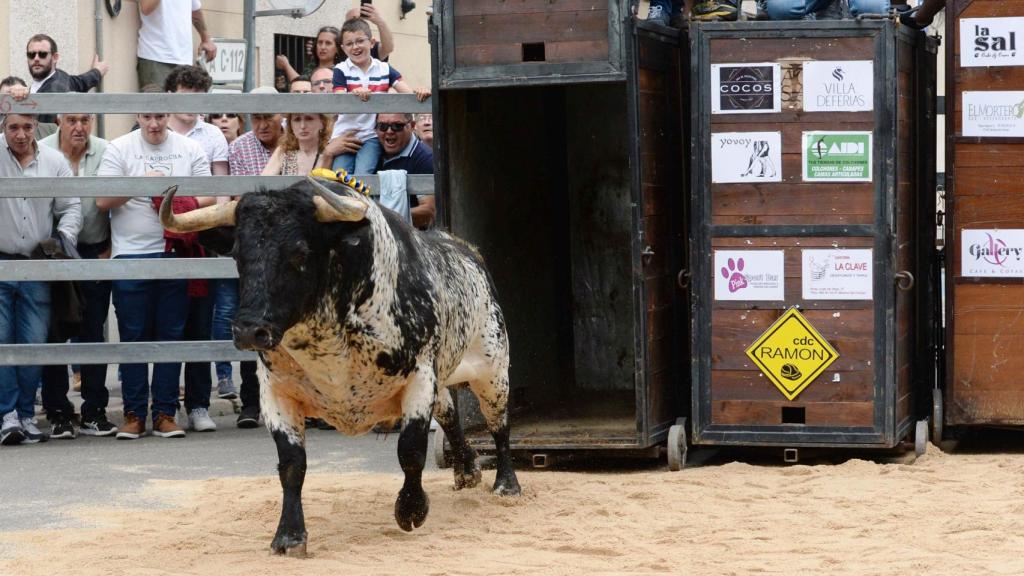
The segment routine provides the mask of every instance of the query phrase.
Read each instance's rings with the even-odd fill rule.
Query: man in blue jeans
[[[201,144],[168,129],[169,115],[157,113],[137,114],[139,129],[109,142],[97,176],[210,176],[210,164]],[[121,341],[128,342],[178,341],[182,339],[188,304],[187,280],[117,280],[111,285]],[[175,423],[181,363],[163,363],[154,365],[151,385],[147,364],[122,364],[122,390],[124,405],[124,421],[117,434],[118,439],[137,439],[145,434],[147,415],[151,411],[153,419],[152,435],[165,438],[184,437],[185,431]],[[110,211],[112,255],[115,259],[155,259],[176,257],[188,247],[179,247],[176,240],[165,237],[154,200],[148,197],[103,197],[96,200],[98,209]],[[196,198],[191,207],[213,204],[213,197]],[[187,211],[188,197],[184,203],[176,204],[175,211]]]
[[[772,20],[796,20],[803,19],[813,14],[818,15],[826,11],[837,12],[836,8],[841,8],[840,0],[767,0],[766,11],[768,18]],[[851,15],[855,17],[866,14],[888,14],[891,4],[890,0],[848,0]]]
[[[704,21],[734,21],[738,19],[739,7],[739,0],[692,0],[691,18],[695,20]],[[682,17],[683,0],[651,0],[647,20],[656,22],[665,26],[682,27],[684,23]]]
[[[82,223],[79,198],[0,198],[0,260],[26,259],[43,242],[54,242],[69,249],[75,246]],[[34,136],[37,125],[34,115],[8,114],[0,122],[3,133],[0,137],[0,177],[72,177],[71,169],[61,153],[47,147],[37,146]],[[0,344],[40,344],[46,341],[51,309],[51,291],[48,283],[31,281],[17,282],[1,281],[0,286]],[[47,437],[36,425],[34,399],[41,376],[41,366],[1,366],[0,371],[0,443],[5,446],[46,441]],[[50,238],[55,216],[59,219],[56,238]]]

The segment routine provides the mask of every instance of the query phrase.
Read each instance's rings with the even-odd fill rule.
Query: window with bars
[[[274,34],[274,55],[282,54],[286,56],[294,69],[301,74],[308,64],[316,62],[315,46],[316,42],[315,37],[284,34]],[[289,87],[285,73],[275,67],[275,88],[280,92],[288,92]]]

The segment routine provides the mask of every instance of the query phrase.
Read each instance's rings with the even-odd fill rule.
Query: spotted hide
[[[510,459],[507,409],[509,353],[505,326],[492,281],[476,249],[445,232],[418,232],[397,215],[336,182],[309,179],[282,190],[264,190],[244,195],[239,201],[182,215],[160,213],[166,228],[184,233],[234,225],[233,255],[239,272],[239,308],[232,327],[236,347],[258,351],[262,416],[277,445],[283,497],[281,520],[271,546],[274,553],[304,554],[307,539],[300,497],[306,468],[304,418],[320,416],[348,435],[367,432],[378,422],[402,421],[397,455],[406,479],[395,504],[395,520],[404,531],[423,525],[430,504],[420,482],[426,458],[431,414],[440,422],[453,448],[456,488],[475,486],[481,480],[475,454],[464,439],[450,387],[466,383],[477,397],[498,452],[494,493],[513,496],[521,491]],[[175,189],[164,194],[170,201]]]

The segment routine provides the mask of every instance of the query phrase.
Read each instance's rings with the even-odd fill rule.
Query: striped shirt
[[[249,131],[237,138],[230,145],[229,161],[230,175],[260,175],[270,159],[272,152],[257,138],[253,132]]]
[[[342,61],[334,67],[333,86],[333,92],[351,92],[362,89],[366,89],[373,93],[387,93],[402,77],[398,71],[385,62],[372,58],[369,66],[365,72],[349,60]],[[339,114],[333,129],[332,138],[337,137],[350,130],[357,130],[356,137],[363,141],[377,137],[374,130],[375,114]]]

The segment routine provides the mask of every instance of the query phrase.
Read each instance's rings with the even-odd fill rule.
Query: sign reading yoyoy
[[[200,55],[198,62],[207,70],[215,84],[243,84],[245,71],[246,45],[245,40],[216,38],[212,40],[217,48],[217,55],[213,60],[207,61],[204,55]]]
[[[781,132],[728,132],[728,133],[711,133],[711,170],[713,183],[737,183],[782,182]]]

